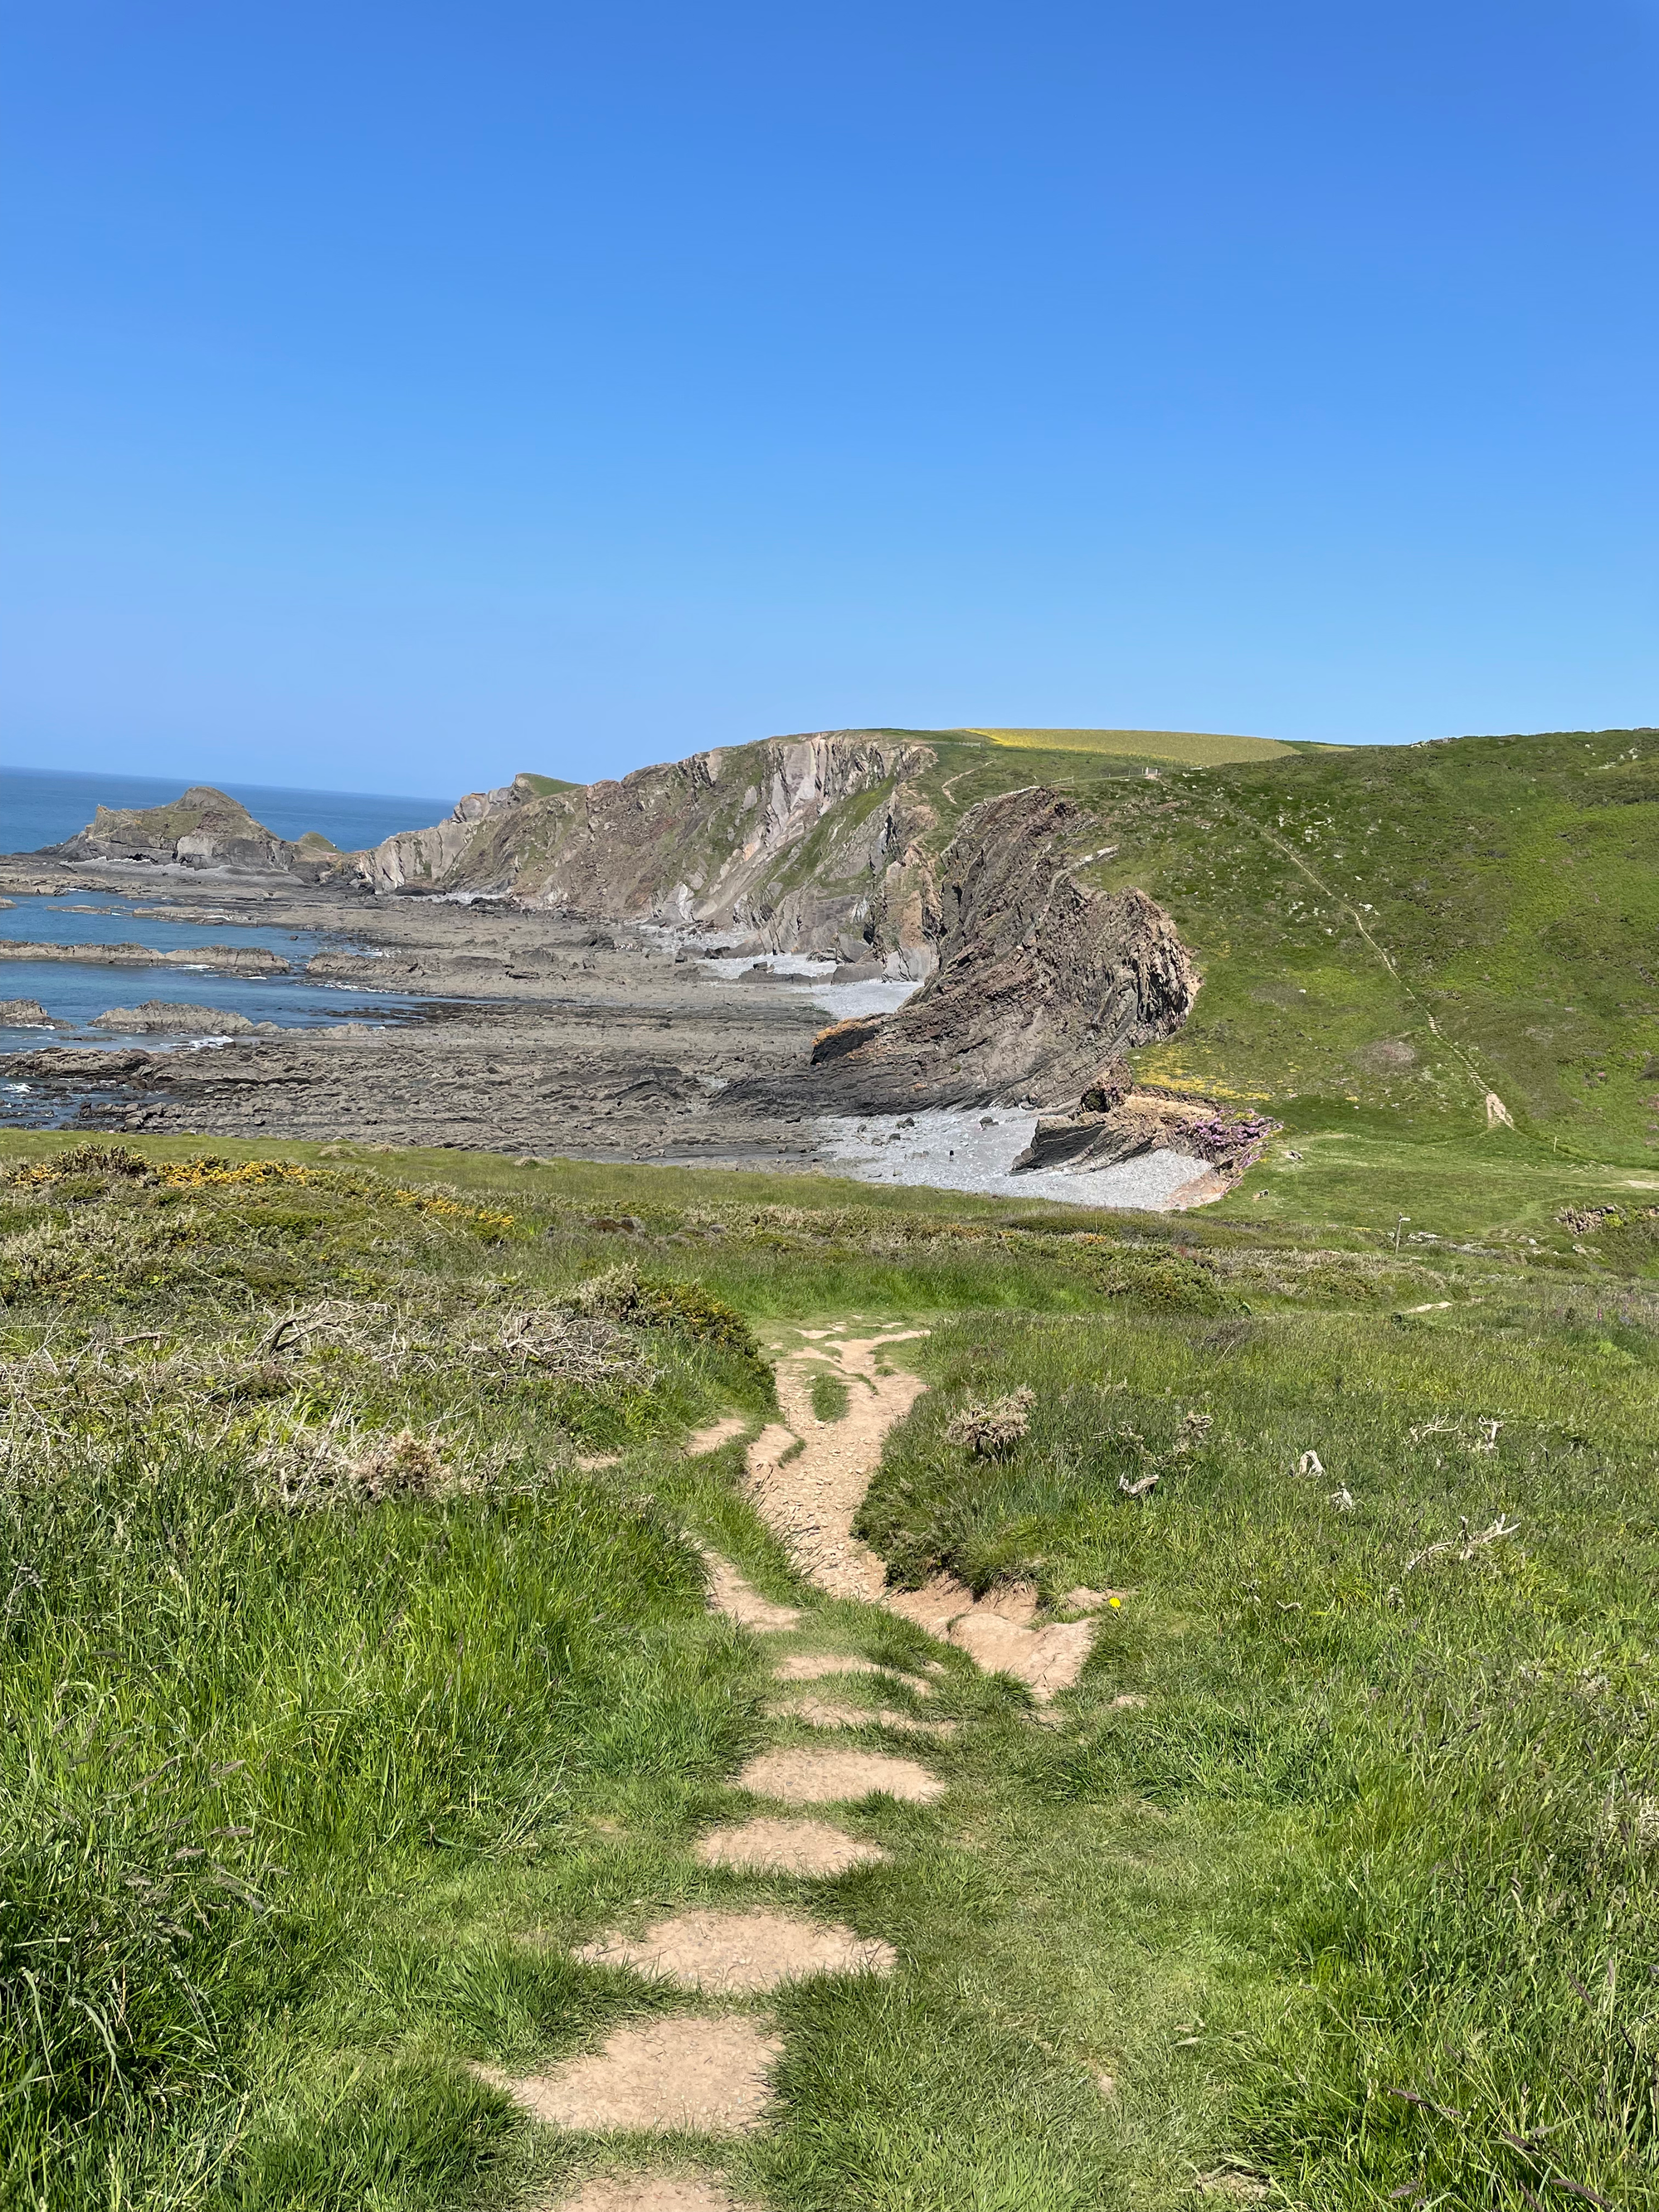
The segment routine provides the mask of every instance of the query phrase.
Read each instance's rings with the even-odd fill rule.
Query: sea
[[[381,1024],[413,1019],[427,1002],[405,994],[311,981],[301,973],[305,962],[323,950],[369,951],[344,934],[247,923],[239,920],[179,921],[148,911],[176,902],[178,878],[161,874],[128,896],[89,889],[54,896],[19,896],[0,909],[0,939],[75,947],[71,960],[0,959],[0,1001],[36,1000],[59,1029],[0,1023],[0,1054],[35,1049],[48,1044],[193,1050],[216,1042],[210,1018],[219,1011],[300,1030],[350,1020]],[[90,820],[96,805],[143,808],[176,799],[186,786],[181,780],[0,769],[0,852],[28,853],[63,841]],[[449,812],[448,804],[434,799],[221,783],[268,828],[290,839],[317,829],[343,849],[362,849],[400,830],[430,825]],[[136,943],[165,953],[226,944],[269,948],[291,963],[292,975],[252,978],[222,975],[183,963],[149,968],[100,960],[100,947]],[[187,1003],[206,1010],[202,1036],[142,1036],[88,1026],[95,1015],[151,1000]],[[53,1115],[24,1079],[0,1079],[0,1125],[39,1125]]]
[[[184,778],[161,779],[113,774],[64,773],[0,766],[0,853],[31,852],[63,842],[90,821],[98,804],[120,808],[145,808],[175,801],[189,786]],[[214,785],[247,808],[256,819],[281,836],[295,841],[309,830],[320,831],[343,851],[363,849],[400,830],[429,826],[450,813],[453,800],[267,787],[225,781]]]

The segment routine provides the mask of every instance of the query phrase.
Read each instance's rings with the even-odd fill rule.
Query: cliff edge
[[[820,950],[849,958],[924,951],[932,879],[924,842],[936,819],[921,785],[936,757],[929,748],[868,732],[842,730],[717,749],[584,787],[520,775],[508,787],[463,798],[449,819],[430,830],[402,833],[351,860],[361,878],[379,893],[422,891],[495,896],[602,919],[684,926],[743,935],[767,951]]]

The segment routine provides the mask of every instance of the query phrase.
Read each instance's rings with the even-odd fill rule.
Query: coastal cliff
[[[1092,893],[1073,877],[1067,857],[1097,817],[1059,793],[1037,786],[985,802],[967,816],[941,863],[936,969],[925,988],[894,1013],[836,1024],[816,1040],[812,1060],[823,1103],[861,1109],[1025,1099],[1048,1103],[1073,1100],[1126,1050],[1170,1035],[1185,1022],[1199,988],[1200,975],[1168,913],[1139,890]]]
[[[937,819],[921,782],[937,760],[932,749],[866,731],[822,732],[710,750],[585,787],[522,775],[501,789],[469,795],[434,829],[401,833],[349,862],[377,893],[417,890],[497,896],[603,919],[690,927],[743,936],[767,950],[926,959],[933,878],[925,842]]]

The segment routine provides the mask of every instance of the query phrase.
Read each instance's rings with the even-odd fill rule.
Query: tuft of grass
[[[839,1376],[823,1372],[816,1372],[811,1378],[810,1394],[813,1413],[819,1421],[830,1423],[837,1422],[846,1416],[849,1402],[848,1384]]]

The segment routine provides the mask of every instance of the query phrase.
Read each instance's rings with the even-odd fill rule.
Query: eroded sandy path
[[[889,1431],[910,1409],[927,1386],[908,1372],[878,1373],[877,1354],[884,1346],[917,1338],[927,1332],[908,1329],[867,1338],[825,1339],[776,1366],[777,1392],[784,1422],[769,1425],[750,1447],[747,1461],[749,1492],[761,1516],[782,1541],[799,1572],[830,1595],[881,1603],[885,1584],[885,1565],[851,1530]],[[849,1384],[848,1409],[840,1420],[820,1423],[811,1408],[811,1382],[814,1372],[836,1374]]]
[[[915,1329],[848,1338],[833,1330],[801,1330],[802,1349],[785,1353],[775,1370],[781,1420],[769,1425],[747,1449],[748,1493],[803,1577],[829,1595],[880,1606],[957,1644],[982,1667],[1018,1675],[1042,1701],[1075,1680],[1090,1648],[1090,1621],[1039,1623],[1036,1589],[1002,1591],[982,1601],[945,1577],[915,1593],[888,1593],[883,1561],[852,1529],[889,1433],[927,1388],[915,1374],[883,1370],[882,1349],[927,1334]],[[921,1760],[848,1743],[842,1734],[873,1727],[942,1737],[959,1724],[818,1693],[872,1680],[927,1698],[945,1668],[932,1660],[911,1674],[853,1652],[805,1650],[776,1657],[772,1672],[787,1695],[770,1710],[799,1735],[752,1756],[734,1779],[767,1809],[703,1835],[695,1850],[702,1865],[769,1877],[817,1880],[887,1858],[889,1851],[811,1814],[880,1795],[919,1807],[936,1803],[948,1785]],[[764,2019],[705,2013],[616,2027],[601,2047],[575,2055],[546,2074],[517,2078],[476,2069],[534,2117],[568,2130],[744,2134],[767,2124],[783,2039]],[[678,1986],[716,2001],[759,1996],[799,1979],[828,1974],[888,1977],[900,1967],[900,1953],[884,1939],[774,1901],[745,1905],[697,1903],[641,1927],[622,1925],[600,1933],[574,1953],[583,1962]],[[600,2179],[563,2203],[563,2212],[738,2212],[717,2175],[701,2171],[680,2177],[646,2173]],[[764,1634],[799,1626],[801,1610],[766,1600],[725,1559],[707,1552],[711,1607]],[[812,1409],[812,1381],[827,1371],[848,1388],[842,1417],[821,1421]],[[695,1433],[688,1446],[693,1457],[722,1447],[744,1427],[734,1415]]]
[[[937,1577],[918,1592],[890,1592],[880,1556],[853,1534],[853,1526],[890,1429],[909,1411],[927,1386],[904,1370],[881,1372],[881,1348],[926,1334],[922,1330],[897,1330],[867,1337],[843,1337],[827,1330],[801,1331],[803,1348],[780,1359],[775,1371],[782,1421],[769,1425],[748,1448],[748,1492],[758,1512],[782,1542],[798,1571],[828,1594],[878,1605],[964,1650],[986,1670],[1006,1672],[1025,1682],[1040,1703],[1075,1682],[1093,1643],[1092,1620],[1041,1621],[1036,1589],[1018,1585],[981,1599],[949,1577]],[[811,1407],[812,1377],[828,1372],[848,1383],[848,1412],[838,1420],[819,1421]]]

